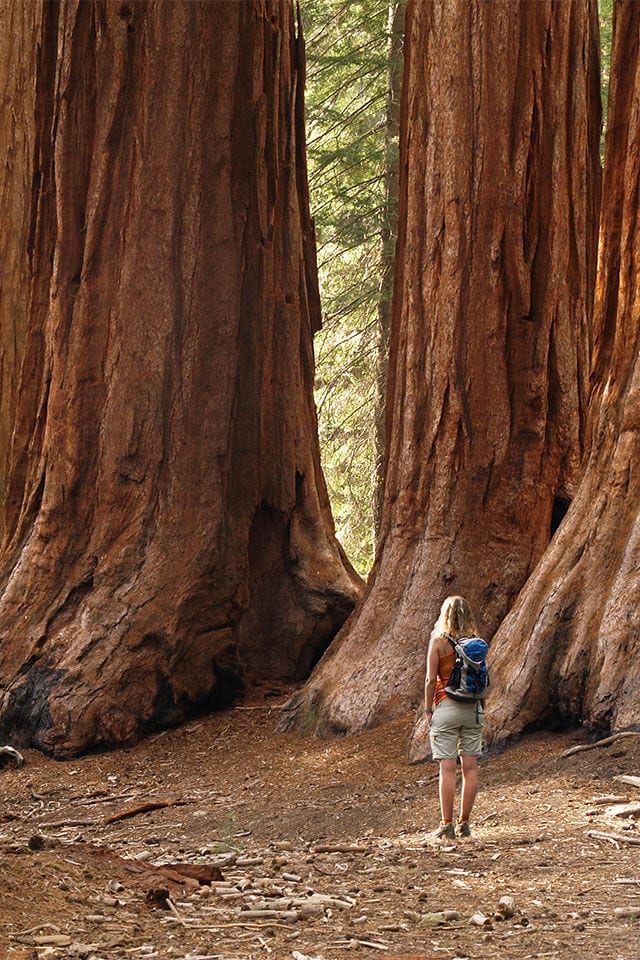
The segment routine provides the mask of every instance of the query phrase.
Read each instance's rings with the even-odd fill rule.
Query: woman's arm
[[[430,641],[427,658],[427,664],[425,684],[425,709],[428,714],[432,714],[433,710],[433,700],[436,684],[440,658],[440,637],[432,637]]]

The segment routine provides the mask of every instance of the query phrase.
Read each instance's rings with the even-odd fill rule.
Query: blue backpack
[[[447,695],[455,700],[463,702],[477,702],[483,698],[489,685],[489,674],[486,661],[488,650],[487,642],[478,637],[461,638],[457,640],[448,637],[454,648],[456,656],[448,683],[445,688]]]

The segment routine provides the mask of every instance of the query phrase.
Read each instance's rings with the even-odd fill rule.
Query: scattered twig
[[[608,884],[603,884],[599,883],[601,884],[596,884],[579,891],[577,891],[576,896],[581,897],[586,895],[592,892],[597,889],[601,888],[608,889]]]
[[[13,942],[36,947],[58,947],[69,946],[72,942],[72,938],[65,934],[53,934],[51,935],[33,936],[9,935],[9,939]]]
[[[614,776],[614,780],[620,782],[633,786],[640,787],[640,776],[622,775]]]
[[[165,901],[170,910],[182,926],[186,926],[185,920],[177,909],[170,897],[167,897]]]
[[[285,921],[295,921],[299,919],[299,912],[295,910],[259,909],[249,909],[247,910],[242,910],[240,916],[244,916],[250,919],[265,919]]]
[[[640,915],[640,905],[636,906],[628,907],[614,907],[614,915],[621,918],[632,917],[636,917]]]
[[[132,801],[135,797],[135,794],[129,793],[130,794],[111,795],[107,795],[85,798],[74,798],[79,806],[89,806],[104,803]]]
[[[43,922],[45,923],[40,923],[27,929],[18,931],[14,936],[22,936],[24,937],[29,936],[41,930],[50,929],[58,933],[60,932],[60,927],[53,923]]]
[[[591,802],[595,805],[605,805],[621,803],[627,803],[629,798],[627,796],[613,795],[594,798]]]
[[[606,813],[610,816],[618,818],[633,818],[637,819],[640,815],[640,804],[637,803],[633,804],[622,804],[611,806],[606,809]]]
[[[588,831],[587,836],[596,839],[607,841],[617,847],[621,843],[625,843],[631,845],[640,845],[640,837],[634,837],[616,833],[608,833],[597,831]]]
[[[97,825],[100,821],[93,819],[70,819],[66,820],[42,822],[37,823],[38,828],[53,829],[68,827],[81,827]]]
[[[355,945],[359,945],[366,946],[370,948],[385,952],[389,950],[389,946],[385,944],[365,940],[353,937],[347,938],[349,939],[335,941],[332,945],[334,947],[349,947]]]
[[[438,780],[439,778],[439,771],[428,776],[424,776],[417,780],[416,783],[417,786],[420,786],[428,784]]]
[[[356,853],[369,853],[369,848],[368,847],[344,844],[345,845],[317,845],[312,848],[311,853],[339,853],[343,854]]]
[[[200,925],[194,921],[187,924],[183,919],[182,924],[188,926],[190,930],[202,932],[214,932],[230,928],[262,929],[269,928],[279,928],[291,930],[291,924],[269,920],[261,921],[253,920],[245,922],[238,922],[220,923],[213,925]],[[177,923],[177,918],[173,916],[168,916],[161,918],[163,923]]]

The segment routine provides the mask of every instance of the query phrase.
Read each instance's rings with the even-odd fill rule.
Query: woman
[[[482,750],[483,710],[474,702],[464,703],[450,698],[445,691],[455,660],[454,641],[464,637],[477,636],[477,628],[474,616],[466,600],[459,596],[449,596],[444,602],[432,632],[428,651],[425,687],[425,707],[430,723],[430,739],[433,758],[439,761],[439,795],[441,811],[441,822],[435,833],[438,838],[454,839],[456,835],[453,820],[456,768],[459,756],[462,770],[462,789],[460,814],[457,824],[457,836],[470,836],[469,821],[477,791],[477,759]]]

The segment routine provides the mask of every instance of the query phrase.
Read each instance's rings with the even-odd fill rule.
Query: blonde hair
[[[451,596],[446,598],[442,605],[439,616],[434,626],[432,636],[448,635],[457,638],[477,635],[477,625],[472,611],[466,600],[460,596]]]

